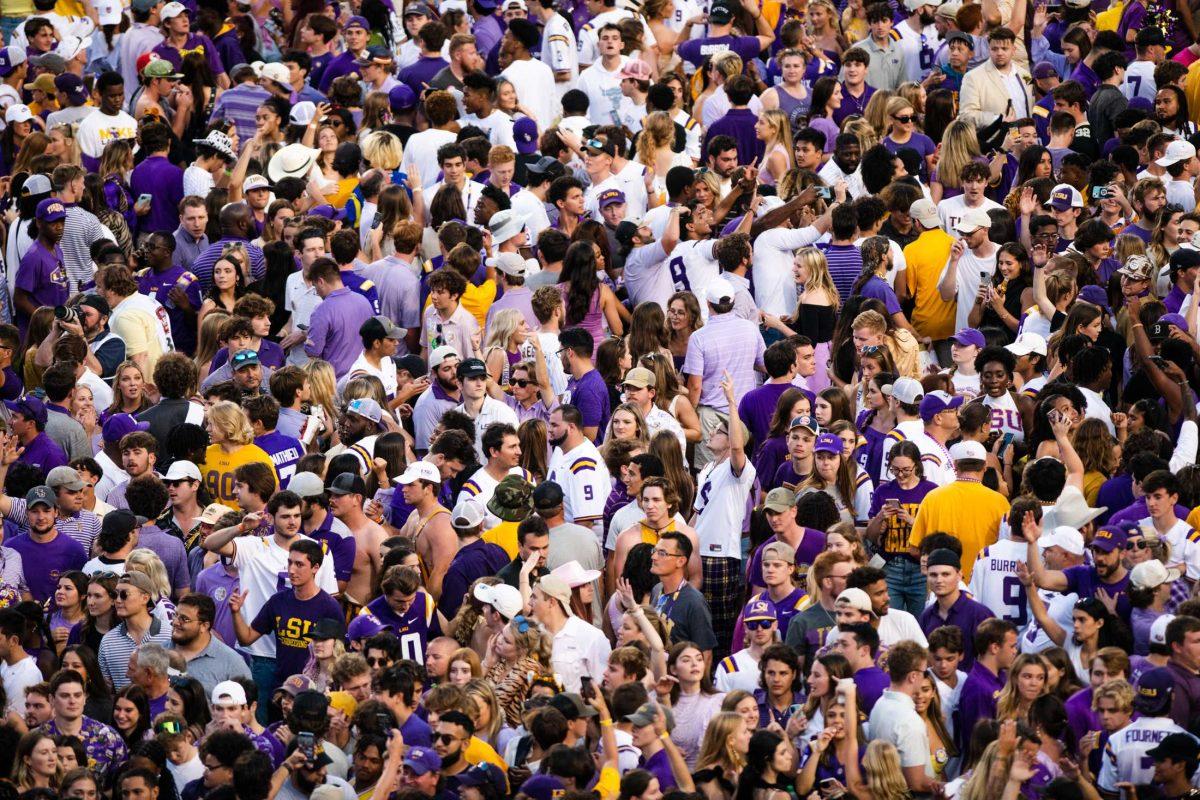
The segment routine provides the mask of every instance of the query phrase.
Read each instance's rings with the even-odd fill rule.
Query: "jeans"
[[[252,677],[258,687],[258,703],[256,716],[260,724],[268,725],[272,693],[276,687],[276,659],[258,656],[251,656],[251,669]]]
[[[884,568],[891,607],[909,612],[917,617],[924,611],[928,594],[926,577],[921,571],[919,563],[905,557],[901,556],[888,560]]]

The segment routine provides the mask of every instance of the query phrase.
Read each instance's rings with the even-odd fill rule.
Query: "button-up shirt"
[[[757,325],[731,313],[711,314],[707,324],[693,333],[689,342],[682,372],[690,376],[695,375],[701,377],[701,391],[699,403],[723,412],[728,412],[728,403],[720,386],[724,371],[728,371],[733,382],[735,402],[758,385],[755,366],[762,366],[765,347]]]
[[[905,55],[899,44],[899,32],[891,33],[883,46],[876,43],[873,37],[869,37],[857,43],[855,47],[864,49],[870,56],[870,63],[867,70],[866,83],[878,90],[895,91],[905,79],[907,69]]]
[[[81,729],[78,736],[83,743],[88,762],[85,766],[100,776],[105,776],[124,764],[128,757],[128,749],[118,732],[113,727],[83,715]],[[56,736],[61,732],[54,718],[41,727],[49,735]]]
[[[191,270],[193,264],[199,256],[210,244],[207,234],[203,234],[196,240],[180,226],[175,230],[174,235],[176,246],[172,259],[172,264],[185,270]]]
[[[996,715],[998,697],[1006,682],[1006,673],[996,674],[982,664],[977,663],[972,666],[962,686],[958,706],[954,715],[954,727],[956,738],[961,746],[969,740],[975,721],[982,719],[994,719]]]
[[[974,631],[978,625],[987,619],[995,616],[987,607],[967,596],[965,592],[960,591],[959,596],[949,609],[944,618],[941,613],[940,604],[936,602],[926,608],[920,617],[920,627],[927,637],[936,628],[946,625],[958,627],[966,635]],[[975,656],[972,648],[966,648],[972,652],[964,653],[963,668],[968,669],[973,666]]]
[[[197,655],[187,661],[187,675],[196,679],[203,685],[206,694],[210,695],[218,683],[240,677],[250,677],[251,673],[244,658],[214,635],[207,646]]]

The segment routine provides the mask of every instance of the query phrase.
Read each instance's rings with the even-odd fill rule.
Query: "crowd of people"
[[[1200,796],[1200,211],[1200,8],[1185,0],[370,0],[7,0],[0,7],[0,518],[0,800],[1194,800]]]

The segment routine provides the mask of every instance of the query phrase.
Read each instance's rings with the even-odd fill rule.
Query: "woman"
[[[1054,175],[1053,157],[1048,149],[1039,144],[1035,144],[1026,148],[1018,159],[1017,174],[1012,184],[1012,189],[1005,198],[1003,203],[1015,216],[1019,216],[1019,202],[1022,190],[1030,181],[1041,179],[1052,179]]]
[[[331,671],[334,663],[346,652],[345,641],[340,637],[319,638],[314,632],[310,638],[308,660],[301,673],[310,679],[317,691],[327,691],[332,685]]]
[[[632,361],[624,338],[610,337],[603,341],[595,351],[594,366],[603,380],[608,391],[610,409],[622,403],[624,377],[632,366]]]
[[[282,240],[283,232],[289,221],[295,219],[295,211],[287,200],[275,200],[267,208],[262,235],[251,242],[262,250],[268,244]],[[256,287],[248,287],[248,291],[253,292]],[[261,280],[254,283],[260,284]]]
[[[680,496],[679,509],[692,509],[696,491],[696,485],[689,468],[684,462],[683,456],[678,437],[671,431],[660,431],[650,439],[650,452],[658,457],[663,464],[665,476],[678,491]]]
[[[890,241],[886,237],[877,235],[866,238],[859,245],[862,262],[862,269],[852,286],[851,295],[876,299],[882,302],[892,323],[896,326],[912,332],[912,328],[902,310],[896,294],[886,279],[887,274],[892,270],[894,257],[892,253]]]
[[[1090,506],[1095,506],[1100,487],[1115,473],[1120,459],[1120,450],[1102,419],[1090,418],[1083,421],[1073,435],[1072,443],[1084,466],[1083,493]]]
[[[114,382],[116,389],[113,404],[102,414],[102,423],[114,414],[123,413],[135,416],[152,405],[145,389],[146,381],[142,368],[132,361],[125,361],[116,369]]]
[[[71,124],[61,124],[53,126],[48,133],[48,139],[45,154],[53,156],[60,162],[58,163],[81,166],[81,153],[79,144],[75,134],[75,127]]]
[[[117,575],[93,575],[90,580],[86,595],[86,618],[79,628],[73,629],[69,638],[69,644],[84,644],[95,653],[99,651],[100,642],[104,634],[117,625],[118,621],[114,607],[116,596]]]
[[[760,97],[764,110],[780,110],[784,115],[785,119],[790,120],[809,111],[811,106],[811,96],[805,85],[807,66],[805,53],[801,49],[790,48],[780,52],[775,58],[779,68],[780,83],[767,89]]]
[[[8,121],[3,133],[0,133],[0,175],[7,176],[13,174],[13,166],[23,145],[34,130],[33,115],[29,113],[28,107],[18,104],[17,109],[8,109],[5,115]],[[24,120],[17,121],[16,116],[26,116]],[[23,114],[20,109],[25,109]]]
[[[1035,700],[1047,691],[1048,668],[1040,654],[1023,653],[1018,656],[1008,673],[1007,681],[1000,693],[997,703],[997,718],[1001,720],[1014,719],[1027,723],[1030,706]]]
[[[236,301],[246,292],[241,270],[236,262],[228,256],[222,256],[213,264],[212,286],[205,295],[198,313],[198,324],[203,325],[204,318],[214,310],[221,310],[232,314]]]
[[[744,766],[738,780],[734,800],[786,800],[790,799],[796,765],[796,749],[787,738],[772,730],[754,730],[751,736]]]
[[[103,180],[105,202],[108,207],[122,215],[130,231],[138,229],[138,215],[134,208],[134,198],[128,181],[134,165],[133,149],[127,140],[113,140],[103,150],[98,171]]]
[[[661,304],[654,302],[643,302],[634,308],[626,343],[632,362],[636,363],[647,353],[660,353],[670,356],[667,322]]]
[[[490,683],[480,678],[476,678],[469,681],[463,688],[473,704],[476,713],[470,715],[475,725],[475,735],[499,752],[504,752],[508,744],[516,735],[516,731],[505,724],[505,718],[500,709],[497,696]]]
[[[255,112],[256,137],[260,143],[260,148],[270,145],[282,145],[284,141],[284,127],[287,123],[289,107],[286,101],[273,97],[262,103]],[[264,153],[264,158],[270,157]]]
[[[946,777],[946,768],[949,762],[958,755],[957,748],[949,732],[942,709],[940,696],[933,674],[927,670],[923,676],[914,700],[915,709],[925,723],[930,747],[930,761],[936,781],[944,782]]]
[[[813,491],[822,491],[830,495],[837,505],[842,520],[854,524],[856,519],[867,520],[871,504],[872,487],[869,479],[865,478],[858,484],[857,463],[843,455],[844,447],[842,440],[834,433],[821,433],[814,445],[814,472],[797,487],[797,496]]]
[[[166,704],[166,711],[181,717],[187,722],[190,730],[202,734],[211,720],[211,714],[207,694],[202,684],[194,678],[186,676],[172,676],[168,690]]]
[[[701,309],[694,293],[690,292],[676,292],[669,300],[666,314],[668,331],[668,345],[675,371],[681,371],[691,335],[703,325]]]
[[[975,304],[969,313],[968,324],[977,329],[987,327],[1006,330],[1008,341],[1015,339],[1025,310],[1034,304],[1032,281],[1032,265],[1025,247],[1017,242],[1005,242],[997,253],[997,272],[993,277],[984,304]]]
[[[868,562],[869,557],[861,537],[854,526],[844,521],[839,521],[828,528],[826,535],[826,550],[843,554],[851,558],[858,565],[864,565]]]
[[[194,110],[188,128],[184,131],[183,141],[202,139],[206,136],[209,122],[217,99],[223,90],[218,87],[205,53],[201,50],[189,52],[183,57],[180,71],[185,77],[180,82],[191,89],[194,105]]]
[[[812,49],[839,63],[841,55],[850,46],[847,38],[840,29],[838,13],[833,3],[828,0],[811,0],[807,7],[808,33],[812,40]]]
[[[72,418],[76,420],[83,427],[86,438],[95,448],[99,446],[96,437],[101,433],[99,425],[98,415],[95,405],[93,392],[91,388],[81,384],[76,386],[71,398],[69,409]]]
[[[1172,585],[1180,579],[1181,572],[1178,568],[1168,569],[1160,561],[1151,560],[1136,565],[1131,571],[1128,595],[1131,607],[1130,626],[1133,632],[1135,654],[1145,656],[1150,652],[1150,631],[1155,620],[1167,613],[1171,605]]]
[[[1187,99],[1183,90],[1175,85],[1168,85],[1159,88],[1154,101],[1156,119],[1162,127],[1162,133],[1166,135],[1181,139],[1190,139],[1197,131],[1195,123],[1191,121],[1188,109]]]
[[[50,734],[37,730],[22,735],[15,749],[13,781],[19,790],[39,789],[56,790],[63,779],[63,774],[54,739]]]
[[[663,702],[668,694],[675,719],[675,727],[670,736],[683,754],[690,770],[695,770],[704,730],[710,720],[718,713],[724,694],[715,692],[709,672],[705,668],[703,652],[694,642],[678,642],[670,648],[667,665],[669,673],[677,679],[673,682],[660,682],[656,688]],[[678,452],[677,443],[673,449]]]
[[[613,410],[605,436],[605,443],[614,440],[632,440],[641,443],[642,449],[648,446],[650,435],[644,418],[639,408],[631,403],[624,403]]]
[[[113,725],[127,746],[131,749],[146,739],[152,738],[149,702],[145,691],[137,684],[129,684],[117,693],[114,703],[113,714]]]
[[[38,131],[34,131],[27,136],[22,144],[15,160],[12,164],[11,174],[29,173],[33,171],[35,162],[40,161],[42,156],[44,156],[49,145],[49,138],[44,134]]]
[[[753,728],[737,713],[721,712],[709,719],[693,773],[693,779],[697,788],[706,800],[733,800],[741,771],[745,765]]]
[[[638,365],[654,372],[656,390],[654,402],[657,407],[670,413],[680,425],[688,442],[698,442],[701,438],[701,430],[698,415],[689,398],[686,388],[681,385],[679,374],[665,354],[652,352],[644,354],[639,358]]]
[[[857,711],[851,719],[847,706],[839,698],[827,707],[824,719],[824,728],[808,743],[801,769],[795,780],[795,789],[798,796],[804,797],[821,783],[836,782],[844,786],[850,785],[847,766],[856,774],[865,750],[860,744],[860,726],[857,719]]]
[[[840,82],[833,76],[818,78],[813,87],[809,126],[825,134],[826,138],[824,153],[832,153],[837,135],[840,133],[840,128],[833,116],[842,106],[843,92]]]
[[[868,383],[864,398],[864,407],[860,412],[854,428],[864,441],[860,445],[856,443],[855,460],[873,481],[877,483],[882,473],[882,464],[889,442],[887,436],[895,427],[896,417],[883,388],[893,385],[898,378],[894,373],[882,372],[873,376]],[[832,387],[823,392],[839,398],[848,405],[844,392]],[[828,424],[822,424],[822,428],[828,428]],[[830,422],[834,425],[841,420]],[[817,413],[818,423],[821,416]]]
[[[531,417],[522,422],[518,429],[518,438],[521,448],[521,455],[519,465],[530,473],[535,483],[541,483],[547,477],[549,470],[549,462],[548,429],[545,421],[536,417]],[[522,380],[518,371],[516,380]]]
[[[84,678],[87,697],[84,708],[84,715],[107,723],[111,720],[113,703],[112,694],[102,673],[95,651],[85,645],[75,644],[67,647],[62,654],[61,668],[74,670]]]
[[[1184,212],[1180,206],[1173,204],[1168,204],[1160,211],[1158,224],[1151,233],[1151,241],[1147,248],[1147,256],[1156,269],[1161,269],[1167,266],[1171,255],[1177,250],[1181,243],[1180,225]]]
[[[1084,598],[1076,603],[1072,616],[1073,629],[1069,631],[1057,623],[1048,613],[1045,603],[1037,592],[1029,592],[1031,612],[1053,642],[1067,652],[1076,677],[1080,682],[1088,682],[1088,666],[1101,646],[1131,646],[1130,638],[1119,621],[1110,613],[1098,598]]]
[[[333,170],[337,175],[335,191],[325,193],[325,200],[336,209],[343,208],[359,182],[359,171],[362,164],[362,153],[360,147],[354,142],[342,142],[335,151],[332,163]]]
[[[220,310],[214,310],[205,319],[198,329],[198,338],[194,360],[197,365],[199,378],[203,380],[208,374],[213,359],[222,346],[220,339],[220,331],[226,321],[230,319],[232,315]],[[289,255],[289,260],[294,264],[294,258]]]
[[[394,255],[395,251],[394,237],[400,224],[412,220],[414,216],[414,209],[408,195],[403,186],[389,185],[380,192],[375,222],[369,232],[368,253],[376,260]]]
[[[594,341],[594,355],[605,338],[605,322],[609,331],[615,336],[623,336],[624,328],[622,318],[618,309],[620,305],[613,291],[597,277],[599,247],[590,241],[577,241],[570,245],[564,258],[561,276],[558,286],[563,298],[565,326],[580,326],[592,334]]]
[[[791,125],[787,114],[779,109],[764,110],[758,117],[754,130],[757,140],[762,142],[764,154],[758,176],[760,183],[769,186],[776,186],[781,178],[794,167]]]
[[[92,771],[85,766],[67,772],[59,785],[63,800],[99,800],[100,796],[97,781]]]
[[[232,478],[235,467],[252,462],[260,462],[274,469],[274,465],[269,455],[253,443],[254,432],[244,411],[231,401],[220,401],[209,408],[205,425],[211,443],[206,450],[204,463],[199,465],[202,473],[210,476],[206,484],[218,487],[213,500],[237,510],[241,508]]]
[[[655,111],[644,118],[642,130],[637,138],[636,162],[653,171],[653,178],[648,190],[652,198],[657,195],[659,203],[666,202],[667,196],[665,177],[668,171],[676,166],[693,167],[692,159],[684,152],[676,152],[673,148],[675,140],[675,124],[668,113],[663,111]]]
[[[829,272],[827,261],[823,252],[815,247],[805,247],[796,252],[793,263],[793,275],[797,289],[798,303],[795,314],[791,320],[781,320],[764,313],[764,324],[788,336],[799,334],[808,337],[813,344],[816,372],[807,380],[810,390],[819,391],[830,385],[828,370],[832,341],[841,300]]]
[[[515,728],[521,725],[525,698],[532,678],[548,669],[551,652],[551,639],[537,622],[518,614],[514,619],[489,641],[486,654],[482,664],[487,683],[495,689],[496,698],[509,726]]]
[[[57,651],[61,654],[65,648],[72,629],[83,622],[86,616],[86,598],[89,581],[87,575],[77,569],[65,573],[59,578],[58,586],[55,592],[53,609],[48,618],[48,625]]]
[[[842,391],[832,387],[829,387],[818,392],[812,408],[812,412],[814,417],[823,430],[838,421],[851,421],[851,411],[848,399]]]
[[[852,676],[853,672],[844,656],[832,652],[818,657],[813,663],[807,679],[808,695],[800,715],[808,722],[804,734],[811,737],[830,726],[828,722],[830,706],[840,701],[836,691],[838,681]]]
[[[926,581],[919,564],[910,555],[910,535],[917,510],[926,495],[938,486],[925,478],[920,449],[911,440],[895,443],[889,454],[888,471],[893,477],[878,486],[873,494],[866,534],[886,560],[884,568],[892,606],[913,613],[913,609],[923,610],[927,596]]]
[[[79,200],[79,206],[94,215],[112,234],[117,244],[127,256],[133,252],[133,231],[137,229],[129,226],[125,215],[111,207],[105,197],[105,187],[104,180],[99,173],[87,173],[84,178],[84,191]]]
[[[742,718],[752,730],[757,724],[759,713],[756,699],[752,693],[740,689],[736,689],[727,693],[721,705],[721,711],[735,713]]]
[[[932,139],[919,130],[916,110],[912,103],[903,97],[897,96],[888,101],[886,112],[889,123],[889,133],[883,138],[883,143],[890,153],[896,154],[901,148],[909,148],[917,151],[922,157],[923,168],[922,175],[927,176],[937,163],[936,146]]]
[[[865,783],[866,797],[870,800],[909,800],[912,796],[902,771],[898,751],[895,745],[888,741],[876,739],[867,746],[862,762],[863,779]]]
[[[960,177],[963,168],[969,163],[982,159],[974,124],[959,119],[952,122],[947,126],[941,142],[941,150],[936,167],[930,175],[930,192],[934,203],[963,194]]]
[[[638,768],[630,770],[621,777],[620,784],[620,793],[617,800],[661,800],[663,795],[658,778],[646,770]]]
[[[510,390],[512,369],[522,360],[522,351],[529,337],[529,331],[523,312],[515,308],[503,308],[492,315],[487,327],[487,338],[484,344],[484,358],[489,378],[505,390]]]
[[[358,135],[360,146],[373,132],[387,132],[382,129],[391,122],[392,114],[388,94],[381,92],[369,92],[363,104],[363,115]]]
[[[164,624],[170,625],[174,617],[176,608],[172,600],[172,586],[164,562],[154,551],[143,546],[131,551],[126,560],[126,572],[141,572],[149,578],[153,589],[151,597],[155,605],[151,613]]]
[[[326,184],[336,185],[339,177],[333,168],[332,161],[339,143],[338,133],[330,121],[322,124],[317,133],[316,144],[319,153],[316,159],[316,167],[319,171]]]
[[[475,651],[468,648],[461,648],[452,654],[448,664],[447,676],[450,683],[463,688],[470,680],[482,677],[483,673],[481,663],[478,655]]]

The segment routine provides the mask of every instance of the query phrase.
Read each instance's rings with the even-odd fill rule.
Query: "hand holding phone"
[[[302,731],[297,734],[297,749],[303,753],[306,759],[311,765],[315,760],[315,737],[314,733]]]

